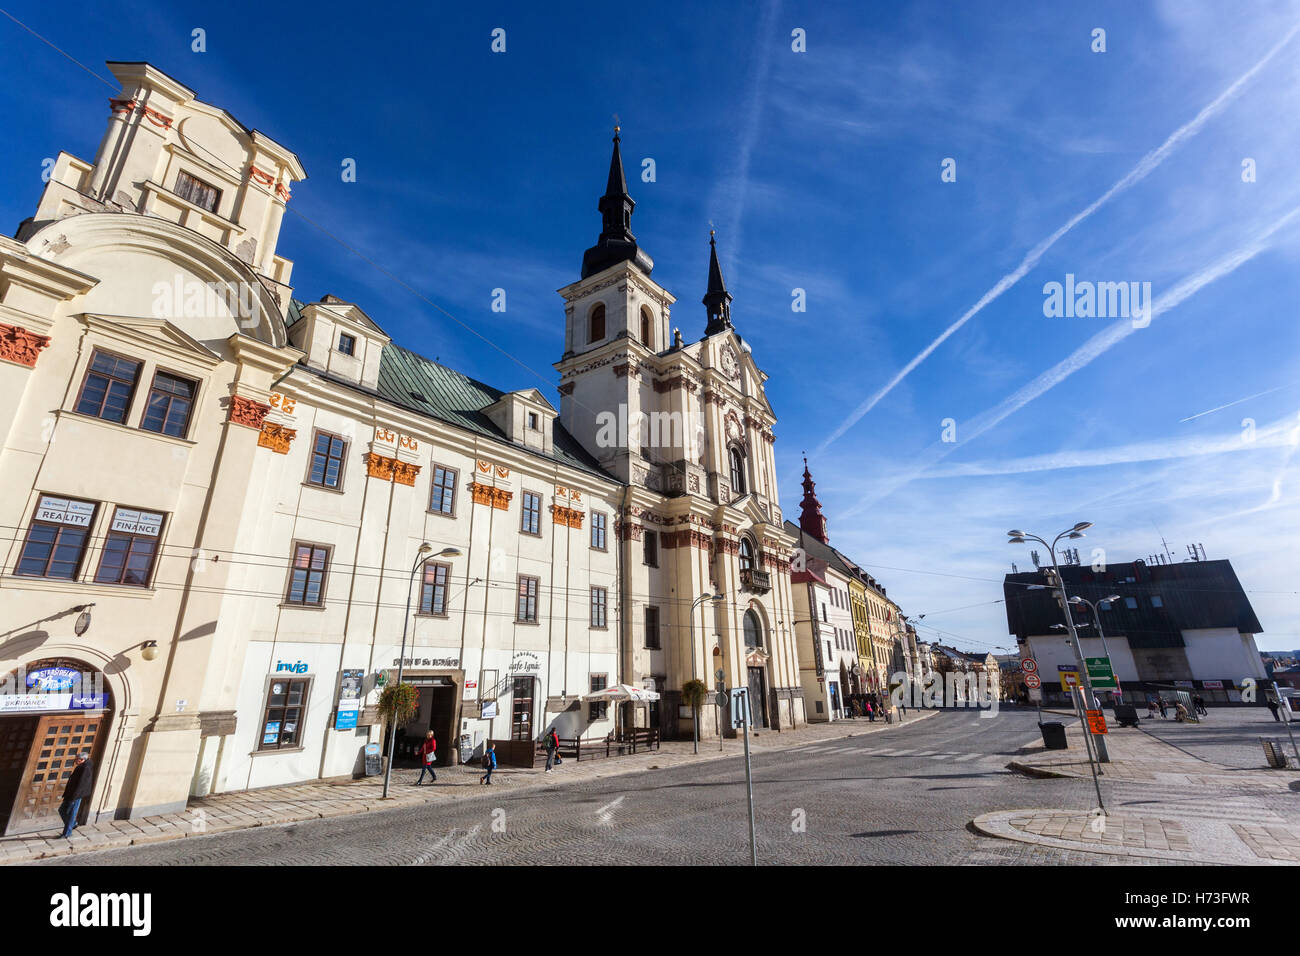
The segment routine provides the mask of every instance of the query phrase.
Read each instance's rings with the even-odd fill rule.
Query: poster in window
[[[280,729],[280,721],[270,721],[265,724],[262,744],[273,744],[278,741]]]
[[[35,516],[36,520],[86,527],[90,525],[95,506],[91,503],[42,495],[39,501]]]

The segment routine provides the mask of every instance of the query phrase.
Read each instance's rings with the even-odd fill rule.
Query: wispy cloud
[[[1104,193],[1029,251],[1017,268],[1006,274],[971,307],[913,358],[882,387],[860,404],[815,450],[820,453],[849,430],[961,327],[1023,278],[1059,240],[1116,196],[1142,181],[1184,143],[1196,134],[1237,96],[1300,31],[1300,23],[1296,25],[1259,60],[1198,113],[1194,118],[1175,131],[1157,148],[1148,153],[1127,173]]]

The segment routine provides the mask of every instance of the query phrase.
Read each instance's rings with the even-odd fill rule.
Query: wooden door
[[[0,719],[0,832],[3,832],[24,778],[24,774],[39,718],[36,714],[21,714]]]
[[[534,679],[530,677],[515,677],[513,681],[511,735],[512,740],[527,741],[532,739],[533,690]]]
[[[96,753],[95,745],[104,723],[104,715],[93,714],[65,714],[40,717],[5,831],[6,835],[52,828],[62,825],[58,810],[67,781],[75,765],[76,754],[83,752]],[[89,801],[83,801],[83,812]]]
[[[764,728],[768,727],[765,677],[763,667],[748,667],[748,679],[751,719],[755,728]]]

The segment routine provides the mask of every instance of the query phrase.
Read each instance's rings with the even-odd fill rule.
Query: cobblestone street
[[[748,858],[743,761],[729,757],[698,765],[574,782],[557,773],[549,786],[513,792],[509,786],[463,799],[206,836],[41,861],[52,865],[325,864],[716,864],[744,863]],[[1057,807],[1085,814],[1096,805],[1091,778],[1032,779],[1005,768],[1023,746],[1039,741],[1033,711],[1003,711],[993,719],[956,711],[876,733],[754,753],[759,863],[854,864],[1147,864],[1167,862],[1029,844],[977,835],[967,825],[980,814],[1023,807]],[[1269,794],[1168,792],[1140,782],[1104,781],[1103,791],[1109,806],[1134,808],[1170,800],[1181,814],[1245,820],[1251,840],[1280,823]]]

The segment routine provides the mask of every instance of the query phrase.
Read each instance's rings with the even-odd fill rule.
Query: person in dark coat
[[[1280,715],[1280,707],[1278,702],[1270,696],[1266,698],[1266,703],[1276,722],[1281,722]]]
[[[556,760],[559,742],[556,732],[553,727],[547,734],[545,740],[545,747],[547,756],[545,772],[550,772]]]
[[[63,837],[70,839],[72,832],[78,825],[79,810],[82,800],[90,797],[93,791],[93,765],[87,752],[77,754],[75,766],[68,779],[59,809],[60,816],[64,822]]]

